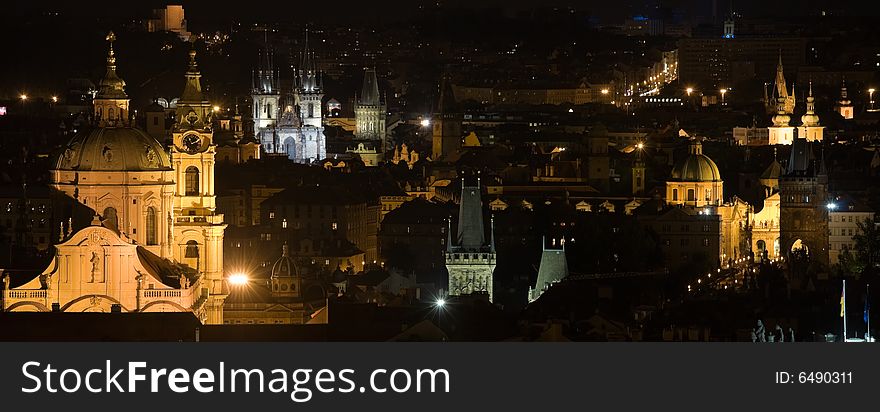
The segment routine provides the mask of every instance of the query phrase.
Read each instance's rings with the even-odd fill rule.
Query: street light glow
[[[25,94],[22,94],[19,96],[22,101],[29,99],[27,98],[29,97]]]
[[[57,96],[52,96],[51,98],[52,102],[57,103],[58,101],[58,100]]]
[[[601,94],[606,95],[610,92],[609,91],[608,89],[602,89],[601,92]]]
[[[427,127],[431,125],[431,123],[430,119],[422,119],[420,122],[421,126],[423,127]]]
[[[249,279],[247,275],[243,273],[236,273],[229,275],[228,280],[230,284],[238,286],[244,285],[248,283]]]
[[[444,307],[446,303],[445,299],[441,298],[440,298],[436,300],[435,305],[435,306],[439,308],[443,308]]]
[[[220,111],[220,107],[216,105],[214,106],[213,107],[213,112],[215,112],[215,113]]]
[[[689,97],[693,92],[694,90],[692,87],[688,87],[687,89],[686,87],[686,92]]]

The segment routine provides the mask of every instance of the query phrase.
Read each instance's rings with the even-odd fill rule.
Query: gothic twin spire
[[[278,94],[280,87],[280,71],[276,69],[274,52],[270,49],[267,33],[264,42],[264,48],[260,53],[258,69],[252,72],[252,90],[258,94]],[[308,30],[306,30],[304,38],[304,49],[299,68],[293,70],[293,89],[300,92],[317,93],[322,89],[322,79],[315,62],[315,53],[309,50]]]

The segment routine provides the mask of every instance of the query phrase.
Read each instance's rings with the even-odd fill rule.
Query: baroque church
[[[216,212],[214,186],[215,145],[213,141],[212,107],[203,95],[195,51],[190,51],[184,89],[177,106],[172,148],[166,149],[155,139],[133,125],[125,83],[118,75],[113,45],[115,37],[112,32],[106,37],[109,44],[106,73],[95,96],[91,126],[74,136],[66,146],[51,171],[51,187],[71,199],[73,204],[89,210],[94,215],[90,225],[77,226],[71,216],[56,248],[55,255],[47,268],[22,285],[11,287],[8,277],[4,278],[5,295],[2,304],[4,311],[121,312],[192,312],[204,323],[223,324],[223,308],[226,292],[223,276],[223,215]]]
[[[292,91],[282,97],[279,72],[275,69],[274,56],[268,49],[261,54],[260,67],[253,75],[252,82],[253,115],[255,136],[266,154],[283,155],[298,163],[311,163],[326,158],[326,139],[324,133],[322,110],[323,87],[322,79],[315,62],[315,55],[308,47],[308,36],[306,35],[303,57],[299,69],[294,71]]]

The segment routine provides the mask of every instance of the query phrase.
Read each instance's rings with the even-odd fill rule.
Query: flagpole
[[[866,284],[866,312],[867,341],[871,343],[870,321],[870,315],[869,292],[869,284]]]
[[[846,310],[846,296],[845,298],[846,287],[845,278],[843,281],[842,297],[841,302],[842,307],[841,307],[843,322],[843,342],[846,342],[847,334]]]

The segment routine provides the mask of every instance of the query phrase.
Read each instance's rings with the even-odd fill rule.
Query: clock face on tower
[[[201,149],[202,145],[202,138],[194,134],[190,134],[183,137],[182,142],[185,150],[189,153],[196,153]]]

